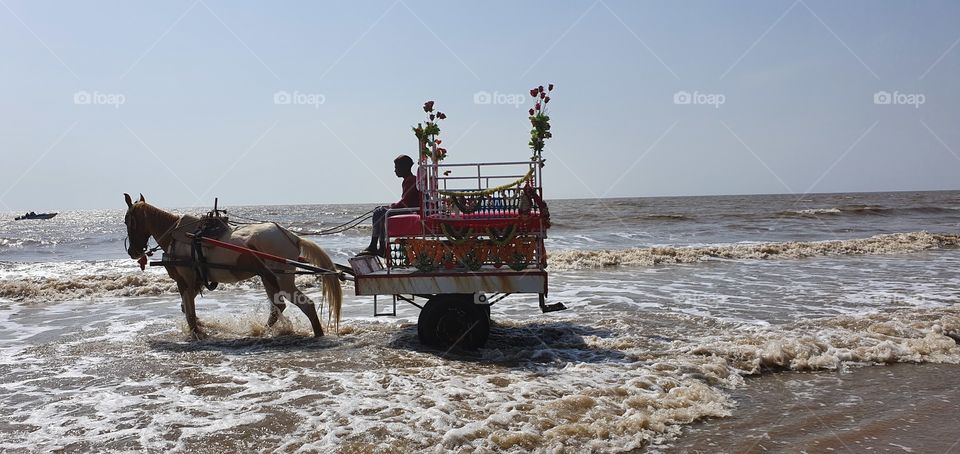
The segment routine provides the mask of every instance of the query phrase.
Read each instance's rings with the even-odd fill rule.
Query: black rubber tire
[[[421,311],[418,320],[418,336],[421,343],[425,345],[444,348],[457,347],[467,350],[474,350],[484,346],[489,336],[490,322],[485,306],[474,304],[472,295],[445,294],[431,297]]]

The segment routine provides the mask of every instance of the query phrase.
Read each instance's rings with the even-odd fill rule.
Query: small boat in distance
[[[51,213],[40,213],[30,212],[20,216],[16,217],[15,220],[41,219],[48,219],[52,218],[58,214],[57,212]]]

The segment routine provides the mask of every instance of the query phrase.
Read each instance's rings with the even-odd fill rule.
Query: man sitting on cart
[[[384,256],[386,252],[386,243],[385,218],[388,209],[405,208],[419,208],[421,201],[421,193],[417,186],[417,179],[412,170],[414,162],[410,156],[400,155],[394,161],[394,170],[397,177],[402,178],[402,195],[400,200],[388,206],[380,206],[374,210],[373,215],[372,237],[369,246],[358,255],[373,255]]]

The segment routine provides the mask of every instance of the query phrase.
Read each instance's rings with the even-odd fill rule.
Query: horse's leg
[[[206,335],[200,327],[200,323],[197,317],[195,307],[195,299],[198,293],[198,291],[194,289],[189,289],[186,293],[181,295],[188,326],[193,337],[198,340],[206,338]]]
[[[273,274],[268,274],[261,277],[266,293],[270,301],[271,311],[267,322],[267,326],[270,327],[274,326],[279,319],[286,306],[286,305],[283,301],[283,295],[280,291],[280,288],[276,278]]]
[[[311,299],[309,298],[298,289],[294,288],[292,299],[294,303],[309,319],[313,329],[315,337],[322,337],[324,334],[316,309],[315,305]]]
[[[315,305],[312,300],[296,288],[294,276],[290,275],[285,275],[278,278],[281,288],[290,295],[291,302],[297,306],[307,317],[311,324],[315,337],[322,337],[324,333],[318,316]]]
[[[267,322],[267,326],[271,327],[275,325],[279,319],[286,306],[285,304],[280,304],[273,303],[271,306],[271,312]]]
[[[167,268],[168,273],[176,282],[181,298],[181,310],[185,315],[192,336],[196,339],[202,339],[207,336],[203,333],[199,326],[200,324],[197,318],[195,310],[195,299],[199,291],[195,283],[191,282],[184,278],[182,274],[171,268]]]

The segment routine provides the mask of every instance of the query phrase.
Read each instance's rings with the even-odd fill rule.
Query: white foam
[[[706,417],[724,417],[733,411],[727,388],[742,385],[742,375],[762,372],[764,367],[779,366],[797,369],[837,368],[850,361],[957,361],[960,351],[940,333],[960,327],[957,308],[918,311],[900,311],[858,318],[844,317],[786,326],[729,331],[722,327],[712,335],[659,348],[652,359],[650,341],[632,319],[609,320],[601,325],[615,330],[609,335],[582,335],[582,347],[570,348],[552,338],[550,344],[527,348],[501,344],[481,353],[485,361],[477,363],[403,349],[395,352],[382,348],[383,336],[397,327],[358,322],[352,334],[329,345],[336,351],[338,344],[362,341],[363,350],[346,352],[356,365],[381,355],[393,359],[377,368],[331,370],[324,364],[337,357],[314,350],[306,368],[307,353],[270,354],[268,350],[250,358],[198,352],[186,355],[152,351],[150,361],[174,371],[183,366],[185,375],[199,378],[179,381],[176,374],[113,381],[99,374],[99,358],[74,358],[51,377],[55,380],[95,379],[80,389],[60,391],[37,379],[10,385],[11,392],[41,400],[44,393],[56,396],[40,406],[31,401],[9,409],[16,420],[39,429],[1,442],[2,449],[59,449],[79,442],[99,446],[127,437],[135,440],[142,449],[193,450],[201,440],[258,427],[268,428],[280,412],[297,421],[274,442],[277,450],[374,450],[381,449],[498,451],[631,450],[678,434],[681,426]],[[74,345],[119,343],[135,344],[138,340],[125,335],[113,341],[108,335],[69,342]],[[598,351],[623,352],[625,358],[598,361],[589,357]],[[524,367],[498,367],[488,362],[531,361]],[[506,329],[530,329],[535,323],[504,322]],[[147,321],[133,330],[141,332],[152,326]],[[110,332],[124,329],[111,323]]]
[[[960,235],[950,234],[932,234],[925,232],[913,232],[878,235],[862,239],[804,242],[762,243],[748,243],[721,245],[678,247],[669,246],[618,250],[570,250],[550,253],[548,259],[550,270],[566,270],[628,266],[649,266],[653,265],[695,263],[711,260],[722,259],[734,260],[783,259],[860,254],[902,254],[940,248],[960,246]]]

